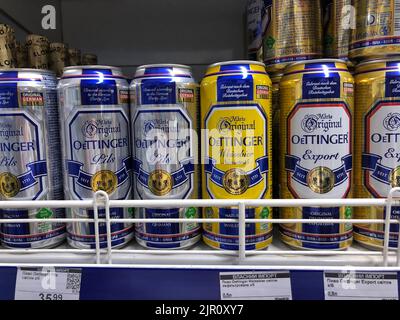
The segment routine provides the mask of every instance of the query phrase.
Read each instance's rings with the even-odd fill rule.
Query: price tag
[[[347,272],[325,271],[324,274],[324,283],[325,299],[328,300],[398,300],[398,281],[396,272],[359,272],[355,271]]]
[[[17,273],[15,295],[15,300],[79,300],[82,270],[77,268],[63,268],[45,267],[41,268],[19,267]]]
[[[254,299],[261,300],[292,300],[290,273],[286,271],[270,272],[263,272],[234,272],[220,273],[220,296],[222,300],[232,300],[236,299],[243,300],[250,300]]]

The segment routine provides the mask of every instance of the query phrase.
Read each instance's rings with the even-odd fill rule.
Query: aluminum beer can
[[[45,37],[38,35],[31,34],[26,37],[26,41],[28,52],[28,63],[30,68],[39,69],[49,69],[49,63],[48,59],[49,49],[49,40]]]
[[[22,43],[18,42],[16,44],[16,64],[18,68],[27,68],[28,66],[28,53],[26,43],[20,44]]]
[[[199,114],[199,87],[192,75],[191,68],[183,65],[167,64],[144,65],[138,68],[130,87],[132,109],[132,119],[134,155],[134,187],[135,199],[200,199],[200,176],[198,156],[199,150],[198,134]],[[176,249],[189,247],[200,240],[200,223],[168,223],[136,223],[136,239],[138,243],[145,247],[153,249]],[[193,207],[185,208],[137,208],[136,213],[136,218],[198,218],[201,210]]]
[[[264,37],[263,48],[264,61],[267,67],[267,72],[276,72],[284,69],[287,64],[292,62],[322,57],[323,52],[322,43],[322,14],[320,1],[312,0],[269,0],[266,5],[267,19],[268,23]]]
[[[57,77],[61,77],[63,73],[63,69],[68,65],[68,56],[67,45],[63,43],[50,43],[49,62],[49,66],[52,71],[56,73]]]
[[[247,32],[248,54],[248,59],[258,61],[263,61],[263,52],[262,48],[263,36],[265,31],[266,21],[265,22],[266,15],[265,4],[266,0],[247,0]]]
[[[280,83],[280,94],[281,116],[280,126],[281,140],[281,194],[284,199],[333,199],[352,197],[352,165],[353,143],[352,136],[354,93],[354,81],[352,76],[348,71],[346,63],[340,60],[324,59],[295,63],[287,67]],[[332,250],[346,249],[352,242],[352,224],[324,224],[288,223],[280,225],[281,240],[292,247],[315,250],[321,249]],[[302,208],[281,208],[281,219],[351,219],[353,210],[349,207],[304,207]]]
[[[271,81],[267,74],[263,63],[250,61],[231,61],[214,64],[208,67],[206,74],[201,84],[201,109],[203,130],[202,135],[202,147],[203,167],[202,174],[203,198],[208,199],[270,199],[272,194],[272,104]],[[208,245],[217,249],[238,250],[239,238],[239,228],[237,223],[216,223],[204,223],[203,241]],[[272,242],[272,225],[268,223],[246,223],[246,250],[264,249]],[[204,218],[238,218],[239,212],[237,207],[218,208],[210,206],[204,209],[203,214]],[[248,207],[245,212],[246,218],[264,219],[272,217],[271,207]]]
[[[277,199],[281,198],[280,193],[280,182],[279,184],[280,177],[279,153],[280,147],[279,143],[280,131],[279,127],[280,125],[280,115],[279,92],[280,82],[283,76],[283,73],[275,73],[270,76],[272,83],[272,134],[273,140],[272,144],[273,162],[273,168],[272,172],[273,178],[273,198]],[[273,213],[278,212],[278,208],[275,208]]]
[[[83,199],[93,199],[95,192],[104,190],[112,200],[120,200],[131,199],[131,174],[132,162],[130,148],[130,123],[128,83],[119,68],[104,66],[88,66],[82,67],[73,66],[64,68],[64,72],[58,86],[62,135],[62,146],[64,169],[64,186],[66,199],[78,200]],[[95,234],[94,223],[83,223],[76,222],[67,224],[68,238],[69,244],[76,248],[95,248]],[[113,247],[124,246],[133,236],[133,225],[129,223],[111,223],[111,239]],[[74,218],[94,218],[94,209],[79,209],[67,209],[67,216]],[[125,208],[110,208],[110,218],[132,218],[132,210]],[[105,247],[107,243],[106,223],[99,223],[99,229],[100,247]],[[105,218],[105,210],[100,208],[98,213],[100,218]]]
[[[351,27],[353,8],[351,5],[352,0],[326,0],[324,8],[325,24],[324,47],[324,51],[325,57],[341,59],[347,61],[348,61],[349,44],[351,36]]]
[[[94,65],[98,64],[98,60],[97,55],[89,53],[84,53],[82,56],[82,65]]]
[[[0,69],[7,69],[16,67],[15,46],[16,44],[14,31],[9,25],[5,24],[0,24]]]
[[[68,51],[68,55],[69,65],[72,66],[77,66],[82,64],[81,51],[80,49],[73,48],[69,48]]]
[[[391,188],[400,187],[400,152],[399,148],[400,138],[400,74],[399,70],[400,58],[371,61],[359,64],[356,69],[356,100],[355,123],[355,182],[356,198],[387,198]],[[381,249],[384,241],[384,224],[356,224],[354,228],[354,239],[362,244],[372,248]],[[385,219],[387,210],[383,207],[364,207],[355,209],[355,219]],[[396,248],[398,244],[399,225],[393,224],[390,228],[390,247]],[[400,219],[400,206],[393,205],[391,215],[392,219]]]
[[[386,56],[395,55],[400,53],[400,3],[396,0],[376,0],[372,1],[358,0],[354,0],[353,3],[356,13],[356,24],[355,28],[352,32],[352,37],[349,52],[350,59],[359,60],[365,59],[374,56],[378,56],[382,57]]]
[[[14,201],[19,200],[63,200],[60,142],[56,82],[55,75],[49,71],[32,69],[9,69],[0,71],[0,200]],[[65,224],[46,222],[35,223],[6,223],[0,225],[0,240],[5,247],[14,248],[43,248],[54,247],[65,239]],[[25,209],[8,209],[3,207],[0,211],[0,219],[23,219],[32,218],[36,219],[65,218],[65,210],[45,208],[24,210]]]

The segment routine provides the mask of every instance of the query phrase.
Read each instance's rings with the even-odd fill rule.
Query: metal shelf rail
[[[393,188],[386,199],[309,199],[229,200],[110,200],[107,193],[100,191],[90,200],[38,201],[0,201],[0,208],[14,209],[55,208],[92,208],[94,212],[94,219],[82,218],[48,219],[12,219],[16,223],[43,222],[89,222],[94,223],[96,249],[73,249],[65,245],[51,249],[10,249],[0,248],[0,299],[13,299],[19,272],[23,268],[40,268],[48,267],[80,269],[82,273],[82,286],[80,290],[80,299],[114,298],[118,299],[223,299],[223,294],[220,286],[220,276],[225,272],[290,272],[292,299],[325,299],[328,293],[324,289],[325,273],[332,271],[349,272],[379,272],[395,274],[396,282],[400,283],[400,240],[397,248],[389,248],[390,225],[400,224],[400,220],[392,219],[389,214],[383,219],[249,219],[245,217],[245,208],[262,206],[269,207],[339,206],[360,207],[378,206],[386,208],[386,212],[391,212],[392,206],[400,206],[400,188]],[[385,228],[383,249],[376,251],[354,247],[344,251],[333,251],[328,250],[314,251],[290,249],[276,240],[267,250],[253,251],[245,250],[246,223],[281,223],[327,223],[331,224],[364,223],[384,224]],[[111,223],[190,222],[206,223],[239,223],[239,251],[224,251],[207,249],[204,245],[196,245],[193,249],[181,250],[152,250],[141,248],[133,243],[126,248],[116,249],[111,248]],[[144,207],[148,208],[235,207],[239,209],[238,219],[136,219],[110,219],[110,208],[120,207],[131,208]],[[107,239],[107,248],[100,248],[99,231],[99,223],[106,223]],[[99,209],[105,210],[105,218],[99,218]],[[177,289],[171,293],[171,278]],[[0,223],[10,223],[10,219],[0,219]],[[153,290],[151,286],[156,286],[159,290]]]

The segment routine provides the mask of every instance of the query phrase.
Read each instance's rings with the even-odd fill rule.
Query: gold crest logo
[[[393,188],[398,187],[400,187],[400,166],[399,166],[392,170],[390,177],[390,181],[391,185]]]
[[[118,182],[117,176],[116,176],[114,172],[107,170],[101,170],[94,175],[91,180],[91,185],[92,189],[94,192],[99,191],[104,191],[110,194],[116,189]]]
[[[5,172],[0,174],[0,194],[6,198],[11,198],[16,196],[19,192],[21,188],[21,186],[20,182],[18,178],[12,174],[8,172]]]
[[[316,167],[308,173],[307,178],[307,183],[309,187],[312,191],[316,193],[323,194],[330,192],[333,188],[335,184],[335,178],[334,174],[332,170],[326,167]]]
[[[233,195],[240,195],[246,192],[248,188],[250,183],[249,178],[245,171],[238,169],[234,168],[229,170],[224,174],[223,181],[223,185],[225,190],[229,193]]]
[[[163,170],[155,170],[150,174],[148,184],[150,189],[152,193],[158,196],[162,196],[168,194],[172,189],[173,185],[173,181],[171,175],[167,172]]]

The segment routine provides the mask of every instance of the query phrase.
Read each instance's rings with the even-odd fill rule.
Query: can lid
[[[77,66],[69,66],[64,68],[64,71],[66,71],[78,69],[108,69],[120,71],[121,70],[119,67],[102,65],[79,65]]]
[[[395,55],[388,57],[384,58],[380,58],[376,59],[368,60],[361,62],[360,63],[356,65],[356,68],[370,64],[380,63],[391,62],[399,61],[400,63],[400,55]]]
[[[234,60],[230,61],[227,61],[214,63],[210,65],[209,64],[209,68],[226,65],[241,64],[250,64],[257,65],[265,67],[265,64],[262,62],[250,60]]]
[[[11,68],[7,69],[0,69],[0,73],[7,72],[27,72],[38,73],[55,74],[52,70],[44,69],[26,68]]]
[[[291,63],[288,65],[287,65],[286,69],[288,69],[294,66],[299,65],[313,63],[325,63],[334,62],[343,63],[347,65],[347,63],[345,60],[337,59],[333,59],[325,58],[323,59],[314,59],[299,61]]]
[[[159,64],[152,64],[142,65],[137,68],[137,70],[149,68],[166,68],[171,67],[187,69],[191,70],[191,67],[187,65],[179,64],[161,63]]]

